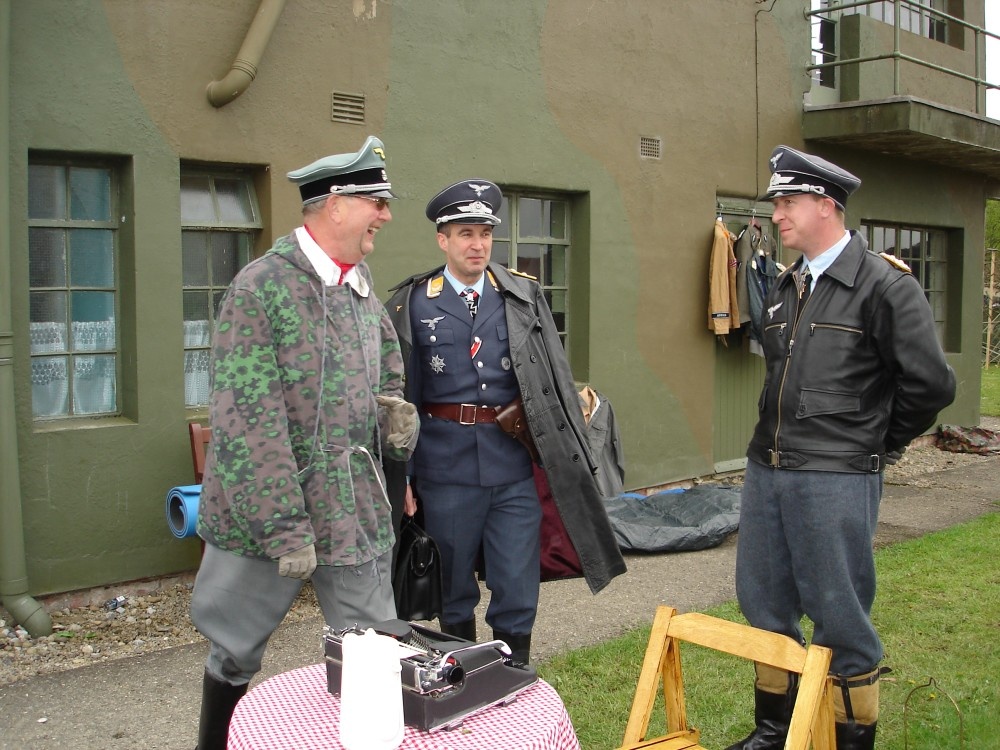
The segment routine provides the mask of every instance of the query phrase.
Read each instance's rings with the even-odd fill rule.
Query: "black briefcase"
[[[437,543],[409,516],[403,520],[396,563],[393,573],[393,588],[398,619],[406,620],[421,620],[428,621],[440,616],[442,608],[442,574],[440,554]]]

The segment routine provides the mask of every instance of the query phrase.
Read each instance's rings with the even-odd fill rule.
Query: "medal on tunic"
[[[501,361],[501,365],[502,369],[506,371],[510,370],[511,366],[511,362],[510,358],[504,356]]]
[[[446,366],[445,361],[439,355],[434,355],[430,361],[430,366],[432,370],[436,373],[442,373]]]

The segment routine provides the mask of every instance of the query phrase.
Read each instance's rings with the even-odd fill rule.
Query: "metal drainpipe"
[[[226,105],[241,95],[255,78],[258,65],[285,4],[285,0],[261,0],[258,10],[228,74],[221,80],[214,80],[208,85],[206,93],[209,101],[216,108]]]
[[[5,167],[0,170],[0,289],[0,595],[4,609],[33,637],[46,636],[52,633],[52,620],[40,603],[28,595],[29,587],[27,578],[19,474],[19,458],[14,407],[13,346],[11,295],[10,179],[8,166],[10,162],[10,75],[11,65],[10,36],[11,0],[0,0],[0,158],[5,159]]]

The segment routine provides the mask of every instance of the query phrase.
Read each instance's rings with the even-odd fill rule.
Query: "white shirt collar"
[[[303,252],[326,286],[336,286],[340,277],[340,269],[326,253],[318,245],[304,227],[298,227],[295,231],[296,237]],[[344,284],[348,285],[363,297],[367,297],[370,290],[368,284],[355,265],[345,275]]]

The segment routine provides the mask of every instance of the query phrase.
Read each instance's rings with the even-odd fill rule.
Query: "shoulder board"
[[[878,255],[897,269],[906,273],[910,273],[911,271],[910,267],[904,262],[893,255],[883,252]]]
[[[511,274],[515,275],[530,279],[530,280],[537,281],[537,277],[531,275],[517,270],[512,268],[507,269]]]
[[[444,276],[442,275],[431,277],[427,282],[427,289],[426,294],[428,298],[434,298],[439,297],[443,289],[444,281]]]

